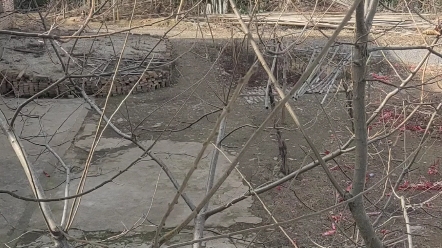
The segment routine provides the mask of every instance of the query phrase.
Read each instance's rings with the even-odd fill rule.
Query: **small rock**
[[[423,227],[418,225],[416,226],[410,226],[410,230],[412,234],[413,233],[421,231],[425,228]]]
[[[278,160],[278,157],[273,157],[273,160],[276,161]]]
[[[156,128],[161,126],[163,124],[161,123],[156,123],[156,124],[152,126],[152,128]]]

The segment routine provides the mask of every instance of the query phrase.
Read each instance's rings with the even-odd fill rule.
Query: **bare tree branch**
[[[233,104],[238,97],[243,87],[247,84],[251,77],[257,69],[257,63],[255,62],[243,78],[239,81],[237,86],[229,102],[220,115],[217,120],[214,127],[209,135],[203,144],[203,147],[198,154],[195,160],[194,165],[188,172],[180,188],[177,193],[173,199],[158,228],[154,241],[154,247],[157,247],[159,243],[160,245],[165,242],[165,235],[159,240],[159,234],[166,219],[173,209],[177,201],[178,196],[184,191],[191,176],[196,169],[202,157],[204,152],[208,146],[210,141],[215,135],[223,118],[230,112]],[[193,210],[191,215],[178,227],[184,226],[194,218],[197,212],[201,210],[208,201],[199,204],[195,210]],[[220,187],[217,183],[209,192],[204,199],[210,199],[214,192]]]
[[[45,198],[45,194],[37,175],[33,167],[26,154],[25,150],[20,141],[16,136],[12,129],[8,123],[6,117],[2,111],[0,111],[0,124],[1,128],[7,136],[12,147],[18,158],[27,177],[32,190],[37,200]],[[61,244],[65,242],[64,235],[60,232],[60,228],[56,224],[52,212],[47,203],[39,202],[39,207],[43,215],[46,224],[49,230],[57,242]]]
[[[366,173],[368,162],[367,158],[368,150],[367,131],[365,93],[366,84],[365,80],[367,59],[368,57],[367,48],[368,34],[370,29],[365,20],[364,15],[364,6],[361,2],[356,9],[356,27],[355,38],[356,42],[353,54],[352,72],[353,90],[353,96],[352,105],[354,117],[355,145],[355,167],[353,176],[352,189],[345,198],[359,194],[365,190]],[[367,247],[372,248],[382,248],[383,244],[377,236],[366,212],[362,196],[359,196],[349,203],[349,208],[358,227],[361,235]]]
[[[209,193],[201,202],[193,212],[187,218],[187,219],[178,226],[163,236],[161,240],[161,244],[173,237],[177,233],[181,231],[196,215],[198,211],[202,208],[230,174],[237,164],[239,160],[243,155],[250,145],[258,133],[263,130],[264,126],[270,121],[277,112],[276,111],[280,112],[280,110],[287,102],[295,92],[299,89],[322,58],[326,53],[338,35],[339,33],[350,19],[352,14],[355,9],[357,5],[362,0],[356,0],[352,6],[347,12],[345,16],[339,26],[328,41],[321,52],[311,65],[309,66],[298,81],[289,94],[279,101],[272,112],[271,112],[260,126],[252,135],[243,147],[237,156],[234,160]],[[273,77],[272,80],[276,82],[276,81],[268,66],[264,67],[270,77]],[[230,0],[231,5],[234,10],[236,7],[234,0]],[[250,32],[246,34],[250,37]],[[255,43],[250,40],[252,45]],[[243,27],[245,31],[248,28]]]

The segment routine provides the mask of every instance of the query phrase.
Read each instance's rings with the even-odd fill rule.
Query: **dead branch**
[[[215,148],[212,155],[209,168],[209,172],[206,189],[206,193],[209,192],[213,185],[215,178],[217,164],[220,151],[217,147],[221,147],[221,140],[223,140],[225,134],[226,124],[226,116],[220,123],[218,134],[215,145]],[[203,237],[205,221],[206,221],[205,213],[207,210],[209,205],[209,201],[200,212],[195,219],[194,239],[199,239]],[[201,248],[201,243],[195,243],[193,248]]]
[[[338,35],[339,33],[350,19],[353,12],[357,5],[361,0],[356,0],[352,7],[348,11],[337,29],[333,34],[324,47],[320,54],[315,60],[313,64],[309,67],[306,70],[293,88],[288,95],[283,98],[275,107],[275,109],[271,112],[260,126],[252,135],[243,147],[237,156],[234,160],[209,193],[201,202],[197,207],[187,219],[174,229],[163,236],[160,243],[163,243],[173,237],[177,233],[181,231],[196,215],[199,210],[203,207],[210,198],[214,194],[224,181],[230,174],[237,164],[239,160],[243,155],[259,132],[261,132],[266,124],[271,120],[278,110],[278,113],[291,97],[290,96],[297,91],[302,84],[303,84],[320,60],[326,53]],[[265,68],[270,77],[273,77],[272,80],[276,82],[267,65]],[[231,5],[235,10],[235,2],[232,0],[230,0]],[[244,30],[247,31],[247,26],[243,23],[242,25]],[[250,37],[252,35],[248,32],[245,33]],[[256,45],[257,44],[251,41],[254,41],[249,39],[251,43]],[[264,67],[265,63],[261,63]],[[238,13],[238,10],[235,11]]]
[[[204,143],[203,142],[203,147],[197,156],[195,160],[194,165],[188,172],[180,188],[171,203],[166,213],[161,221],[156,234],[154,241],[154,247],[158,247],[158,244],[163,244],[165,241],[165,235],[159,240],[159,234],[165,221],[173,209],[177,201],[178,196],[183,192],[191,176],[196,169],[202,157],[204,152],[215,135],[223,118],[230,112],[233,104],[238,97],[243,87],[247,84],[251,77],[257,69],[257,63],[254,63],[244,77],[239,81],[237,86],[229,102],[220,115],[217,120],[214,127]],[[205,205],[208,201],[199,204],[196,209],[192,211],[192,215],[187,219],[186,218],[187,223],[183,222],[180,226],[182,229],[183,223],[187,224],[190,220],[194,218],[197,212],[201,210]],[[210,199],[215,191],[219,188],[218,182],[210,191],[206,196],[205,199]]]
[[[337,35],[346,23],[346,17],[341,24],[341,29],[337,29],[319,54],[308,66],[306,72],[303,73],[301,77],[287,96],[291,96],[309,80],[315,72],[319,69],[319,65],[324,61],[326,54]],[[231,1],[232,8],[236,15],[238,20],[243,28],[243,32],[247,35],[256,55],[267,73],[273,85],[282,99],[282,103],[286,97],[285,92],[280,88],[276,78],[267,64],[254,39],[249,30],[243,21],[236,7],[235,3]],[[310,138],[304,130],[299,120],[292,107],[285,101],[285,106],[287,110],[305,139],[315,154],[327,176],[339,193],[343,196],[345,193],[336,180],[325,163],[322,159],[318,150]],[[351,7],[346,16],[348,19],[352,13],[352,9]]]
[[[6,134],[13,149],[17,156],[27,177],[32,190],[37,200],[46,198],[44,191],[31,163],[28,158],[24,148],[14,132],[12,127],[8,123],[6,117],[2,111],[0,111],[0,125],[2,130]],[[47,204],[43,202],[39,202],[39,207],[43,215],[46,224],[49,230],[54,237],[56,241],[61,244],[65,241],[64,237],[61,233],[59,228],[56,224],[51,210]]]
[[[176,189],[178,189],[181,187],[180,186],[177,180],[173,177],[172,173],[166,164],[159,158],[151,152],[148,152],[149,157],[151,157],[163,170],[169,178],[173,184]],[[195,208],[195,206],[187,195],[184,192],[180,195],[187,204],[192,212]]]

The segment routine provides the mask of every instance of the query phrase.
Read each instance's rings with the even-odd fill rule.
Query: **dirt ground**
[[[237,67],[228,52],[221,53],[222,47],[229,44],[231,30],[220,25],[202,29],[205,38],[194,38],[197,34],[192,23],[184,23],[168,35],[176,58],[172,87],[131,97],[115,117],[119,121],[115,124],[124,131],[134,133],[139,140],[149,140],[157,138],[179,142],[203,142],[212,129],[217,117],[213,112],[222,108],[230,87],[247,68],[244,64],[252,62],[246,52],[240,56],[242,65]],[[261,225],[273,223],[261,202],[272,212],[276,220],[282,221],[313,213],[340,201],[322,169],[317,167],[253,199],[252,212],[263,220],[258,224],[237,224],[224,231],[228,232]],[[371,187],[389,173],[389,182],[379,184],[367,193],[365,198],[372,221],[377,217],[388,197],[392,194],[391,185],[401,172],[401,164],[413,148],[417,147],[422,137],[422,133],[419,128],[425,128],[432,107],[423,106],[417,117],[410,120],[409,127],[386,139],[382,139],[370,145],[369,165],[367,179],[367,187]],[[351,125],[345,106],[345,93],[328,94],[324,104],[320,104],[324,96],[307,94],[292,104],[302,123],[319,150],[326,154],[339,148],[350,136]],[[303,219],[283,227],[287,234],[300,247],[313,247],[319,245],[329,247],[351,247],[352,242],[343,242],[345,235],[358,236],[350,213],[345,206],[309,218]],[[245,176],[244,183],[248,182],[254,188],[275,180],[281,177],[278,168],[280,161],[274,128],[271,123],[258,137],[239,164],[238,169]],[[242,97],[227,118],[227,137],[223,142],[223,151],[231,156],[235,156],[256,128],[269,114],[263,103],[250,104]],[[442,245],[440,199],[436,198],[421,208],[410,207],[408,211],[415,247],[438,247]],[[432,136],[417,157],[416,164],[406,177],[410,183],[427,182],[440,182],[440,174],[427,174],[431,164],[436,168],[440,159],[442,121],[437,114]],[[285,123],[278,122],[287,147],[287,162],[292,172],[313,161],[314,156],[301,134],[288,117]],[[394,126],[401,117],[403,108],[410,112],[409,102],[416,102],[420,95],[419,89],[409,88],[394,97],[381,116],[375,120],[369,129],[371,135]],[[386,211],[383,221],[390,219],[386,224],[377,228],[377,234],[387,240],[398,241],[390,247],[405,247],[404,239],[406,232],[400,204],[397,198]],[[347,153],[327,163],[343,187],[348,187],[351,183],[354,154]],[[290,247],[291,243],[279,228],[256,233],[255,247]],[[390,86],[373,83],[368,110],[373,111],[380,103]],[[402,190],[400,194],[405,194],[410,204],[418,203],[433,196],[439,196],[438,191]],[[399,80],[387,66],[387,61],[382,61],[370,64],[370,72],[389,77],[392,83],[397,84]],[[318,32],[302,44],[307,47],[313,44],[319,45],[324,43],[324,38]],[[158,26],[139,29],[140,33],[161,34],[167,29]],[[425,102],[440,103],[440,95],[428,91]],[[254,86],[267,83],[267,77],[255,77],[248,90],[253,90]],[[123,98],[114,96],[110,100],[108,111],[113,111]],[[417,37],[403,36],[400,45],[416,42]],[[351,40],[351,32],[345,31],[339,41]],[[335,224],[339,231],[334,235],[326,235],[332,228]],[[387,36],[384,41],[390,42],[397,37]],[[299,32],[297,30],[284,29],[284,33]],[[117,135],[108,130],[106,138]],[[119,25],[108,27],[116,30],[125,24]],[[398,72],[405,76],[407,67]],[[296,72],[289,79],[296,80]],[[93,118],[95,114],[90,111],[89,118]],[[103,99],[96,99],[102,105]],[[211,31],[215,39],[209,37]],[[169,131],[162,133],[163,128]],[[425,88],[429,91],[434,88]]]
[[[179,111],[176,119],[169,127],[173,132],[162,134],[162,138],[180,141],[204,141],[216,119],[216,115],[211,115],[194,124],[201,116],[215,110],[212,106],[222,107],[223,87],[227,87],[235,76],[225,72],[225,67],[230,67],[232,62],[228,53],[222,64],[215,63],[214,68],[210,67],[223,44],[218,38],[215,46],[210,42],[178,39],[171,39],[176,54],[194,48],[180,58],[176,65],[176,84],[169,90],[162,91],[148,100],[152,109],[164,103],[164,107],[152,114],[150,118],[140,126],[138,136],[146,138],[159,136],[155,130],[162,129],[172,115]],[[285,220],[316,211],[337,202],[336,194],[322,170],[317,168],[259,196],[272,212],[277,220]],[[349,122],[345,107],[344,94],[340,93],[330,97],[323,106],[319,104],[323,96],[313,95],[305,95],[293,105],[318,149],[325,152],[334,150],[349,137]],[[253,188],[274,180],[280,176],[275,170],[280,162],[275,134],[270,124],[240,162],[239,168]],[[355,229],[348,210],[343,207],[307,220],[302,220],[284,228],[291,239],[295,240],[299,247],[312,247],[314,243],[335,247],[344,247],[341,235],[323,237],[324,233],[331,229],[332,216],[341,216],[340,228],[347,231]],[[370,147],[370,161],[368,187],[384,176],[389,167],[398,166],[407,152],[416,147],[420,139],[419,133],[407,131],[388,140],[382,140]],[[252,105],[241,99],[229,116],[227,133],[237,128],[242,127],[226,138],[222,145],[227,153],[234,156],[259,124],[263,121],[269,112],[260,102]],[[414,241],[420,247],[434,247],[441,244],[439,227],[430,222],[439,211],[415,210],[410,213],[415,231]],[[282,132],[288,149],[288,162],[292,171],[311,161],[313,155],[299,132],[289,119]],[[435,182],[439,182],[439,176],[427,176],[428,166],[438,161],[440,141],[439,132],[431,142],[431,148],[419,156],[418,168],[406,177],[411,182],[427,177]],[[281,247],[290,246],[290,242],[277,228],[272,231],[257,234],[256,247]],[[342,168],[334,172],[344,187],[350,184],[352,161],[354,157],[349,153],[329,163],[330,168]],[[375,218],[390,191],[389,186],[379,186],[366,195],[368,210]],[[403,222],[395,220],[378,229],[379,234],[387,239],[402,238],[405,231]],[[259,200],[255,199],[252,211],[263,219],[263,224],[273,223]],[[196,87],[193,95],[186,93],[168,103],[166,102],[180,92],[184,92],[192,83],[201,80],[201,74],[211,71],[208,75],[202,79],[204,83]],[[413,192],[412,203],[428,198],[433,192]],[[388,210],[389,216],[401,216],[400,206],[395,202]],[[378,99],[386,94],[372,93],[373,102],[369,107],[372,111],[379,103]],[[387,164],[388,152],[384,150],[385,141],[391,145],[393,161]],[[391,103],[387,109],[399,111],[395,104],[401,104],[401,95]],[[138,101],[128,101],[129,113],[135,113]],[[239,230],[249,226],[242,224],[232,228],[228,231]],[[421,114],[421,118],[413,121],[425,123],[422,118],[428,120],[428,115]],[[396,179],[401,171],[397,170],[391,174],[391,180]],[[139,121],[136,115],[131,114],[131,123]],[[379,73],[386,75],[392,71],[379,72],[379,66],[373,65]],[[127,129],[129,123],[122,122],[119,126]],[[154,128],[157,124],[158,120],[162,120],[161,128]],[[374,91],[386,90],[384,87],[376,87]],[[255,85],[267,80],[261,80],[251,82]],[[402,241],[392,247],[402,247]],[[377,119],[378,125],[383,126],[382,120]],[[435,124],[441,126],[440,117]],[[406,139],[406,152],[402,150]]]

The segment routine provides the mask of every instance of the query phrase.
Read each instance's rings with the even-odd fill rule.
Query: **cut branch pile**
[[[271,13],[266,13],[258,14],[253,17],[253,23],[258,24],[275,24],[298,27],[311,26],[315,26],[319,28],[336,28],[342,20],[344,15],[340,13],[335,13],[316,15],[310,19],[311,13],[306,14],[298,13],[288,13],[290,12],[280,13],[273,12]],[[377,13],[373,21],[373,27],[376,29],[389,29],[393,28],[416,29],[416,27],[425,28],[433,27],[434,25],[428,22],[416,14],[410,15],[411,14],[393,13]],[[224,15],[214,15],[209,17],[209,19],[236,23],[237,20],[234,14],[226,14]],[[354,29],[354,15],[345,27],[348,29]],[[423,17],[428,20],[435,20],[434,16],[426,14],[422,14]],[[242,15],[242,19],[247,23],[250,22],[250,17],[246,15]]]
[[[341,46],[337,46],[328,53],[316,67],[315,69],[301,88],[297,92],[294,96],[294,100],[306,93],[328,94],[332,89],[337,90],[341,79],[345,78],[348,69],[350,58],[350,54],[346,51]],[[317,48],[312,50],[305,50],[302,52],[298,50],[296,54],[301,60],[308,61],[305,65],[305,69],[310,64],[320,51],[321,49]],[[301,64],[295,58],[295,64]]]
[[[305,94],[323,94],[323,102],[325,101],[329,93],[336,92],[342,90],[342,83],[350,81],[350,56],[349,49],[344,45],[335,47],[326,53],[319,64],[315,68],[306,81],[295,93],[292,97],[295,101]],[[301,49],[286,47],[288,54],[287,59],[287,68],[282,70],[282,75],[286,69],[293,75],[301,75],[317,56],[321,48],[319,47]],[[249,87],[247,91],[242,95],[250,105],[251,104],[266,102],[268,87],[261,85],[256,87]],[[295,86],[298,79],[296,76],[291,78],[286,78],[285,88],[284,90],[286,94]],[[265,50],[268,52],[265,54],[267,58],[271,58],[275,55],[270,51],[268,46]],[[282,61],[282,57],[278,63],[278,68],[283,68]],[[280,75],[279,83],[282,83],[284,77]],[[267,64],[272,64],[271,59],[267,59]],[[279,95],[274,95],[276,100],[280,100]],[[278,73],[281,73],[281,69],[278,69]],[[259,77],[265,77],[263,74]]]
[[[326,94],[332,91],[338,90],[340,84],[340,80],[346,78],[349,67],[350,55],[344,46],[337,46],[329,51],[315,68],[307,80],[294,95],[293,98],[297,99],[304,94]],[[317,47],[312,49],[291,49],[289,50],[291,61],[291,70],[301,73],[311,64],[313,60],[318,54],[321,48]],[[293,87],[295,82],[288,82],[287,92]]]
[[[134,17],[137,18],[146,18],[159,15],[163,12],[167,10],[168,11],[172,11],[171,7],[174,7],[168,3],[159,2],[151,1],[129,1],[121,1],[117,7],[120,14],[119,17],[122,19],[129,19],[132,13],[133,5],[136,4],[135,8]]]

